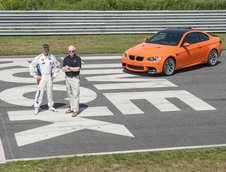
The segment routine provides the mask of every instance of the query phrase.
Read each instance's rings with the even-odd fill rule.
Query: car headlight
[[[127,54],[125,53],[123,53],[123,56],[127,58]]]
[[[155,57],[150,57],[146,60],[153,61],[160,61],[161,59],[161,57],[159,56],[153,56]]]

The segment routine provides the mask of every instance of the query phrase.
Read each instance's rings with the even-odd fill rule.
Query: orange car
[[[161,31],[155,34],[150,38],[146,39],[143,43],[129,49],[123,54],[122,59],[122,67],[125,69],[137,72],[146,72],[150,74],[161,73],[167,76],[169,76],[173,74],[175,70],[181,69],[187,67],[199,64],[207,63],[210,67],[216,65],[221,54],[222,50],[222,43],[219,37],[209,34],[200,30],[196,30],[188,28],[169,28]]]

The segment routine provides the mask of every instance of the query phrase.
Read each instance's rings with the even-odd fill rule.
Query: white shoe
[[[57,109],[53,108],[55,107],[51,107],[48,109],[54,112],[58,112]]]
[[[39,110],[39,108],[35,108],[34,113],[36,116],[38,114]]]

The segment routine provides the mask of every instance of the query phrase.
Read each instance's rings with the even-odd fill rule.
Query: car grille
[[[129,55],[129,59],[132,60],[143,61],[144,57],[140,56]]]
[[[138,61],[143,61],[144,57],[140,56],[137,56],[136,59]]]
[[[135,60],[135,56],[131,55],[129,55],[129,59],[131,60]]]
[[[129,68],[137,70],[144,70],[144,67],[140,66],[128,65]]]

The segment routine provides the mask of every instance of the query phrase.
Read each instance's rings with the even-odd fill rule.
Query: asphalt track
[[[89,56],[81,55],[83,61],[83,65],[81,75],[81,91],[80,114],[75,119],[64,113],[68,106],[67,98],[65,88],[64,74],[61,72],[54,84],[54,96],[55,106],[58,110],[57,114],[47,110],[46,97],[44,97],[42,105],[42,110],[37,116],[33,115],[33,100],[36,89],[35,80],[29,76],[28,69],[29,63],[33,57],[0,57],[0,162],[2,163],[16,160],[33,159],[67,156],[135,152],[189,148],[226,146],[226,76],[226,59],[225,61],[226,52],[223,52],[222,57],[217,65],[213,67],[208,67],[205,65],[201,65],[178,71],[172,76],[168,77],[164,77],[160,75],[151,75],[151,76],[127,72],[123,72],[121,68],[120,56],[111,56],[97,55]],[[58,57],[59,60],[62,64],[62,57]]]

